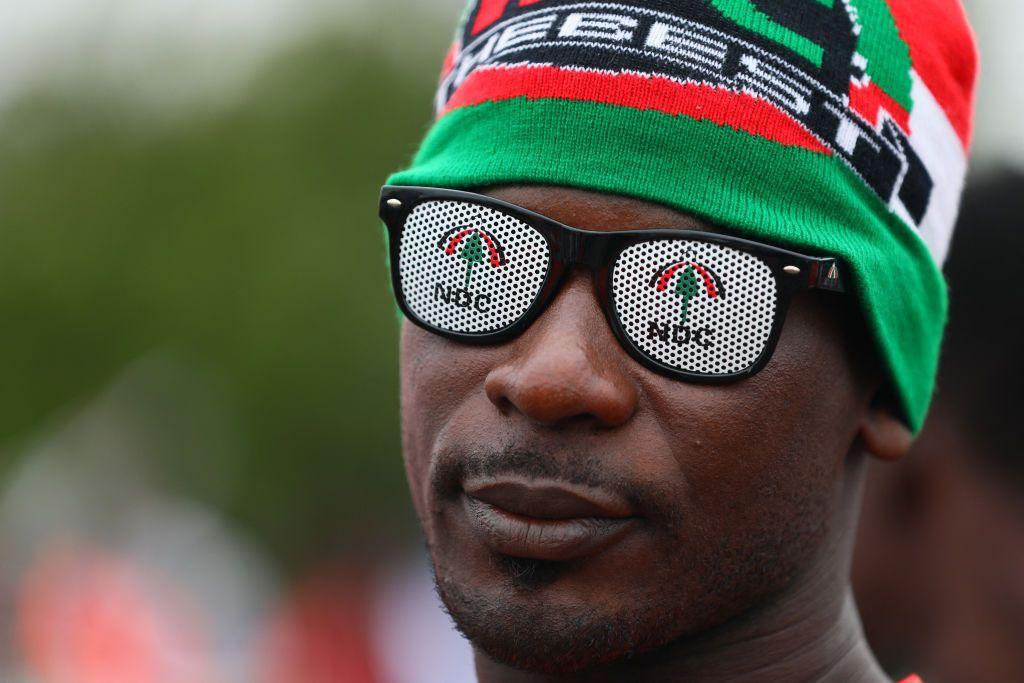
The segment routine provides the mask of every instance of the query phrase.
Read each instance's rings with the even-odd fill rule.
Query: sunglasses
[[[576,229],[521,207],[483,195],[448,189],[406,186],[384,186],[380,198],[380,216],[388,228],[393,289],[402,312],[417,326],[455,341],[485,344],[502,343],[520,334],[543,313],[577,265],[592,270],[595,294],[618,341],[635,360],[657,373],[687,381],[711,383],[732,381],[756,374],[772,356],[793,293],[804,288],[844,292],[836,259],[802,255],[772,246],[716,233],[668,228],[608,232]]]

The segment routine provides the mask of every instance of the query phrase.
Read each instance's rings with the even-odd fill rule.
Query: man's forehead
[[[612,231],[658,228],[676,228],[694,230],[713,230],[709,224],[694,216],[663,205],[631,197],[562,186],[538,185],[502,185],[478,189],[480,193],[526,208],[568,225],[582,229]]]

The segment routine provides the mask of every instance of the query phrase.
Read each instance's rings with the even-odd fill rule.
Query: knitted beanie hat
[[[940,268],[947,251],[966,171],[977,61],[973,37],[959,0],[623,0],[616,2],[549,0],[472,0],[445,61],[436,101],[437,118],[409,168],[392,175],[387,183],[462,188],[504,183],[537,183],[578,187],[650,200],[698,215],[738,235],[841,259],[911,428],[919,430],[930,402],[947,309],[947,295]]]

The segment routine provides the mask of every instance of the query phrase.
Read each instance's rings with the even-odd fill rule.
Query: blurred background
[[[442,0],[0,0],[0,681],[16,683],[456,683],[473,680],[470,651],[440,608],[406,491],[397,428],[397,323],[387,284],[376,194],[386,174],[408,160],[430,120],[433,86],[463,2]],[[868,635],[893,674],[915,669],[930,681],[1024,681],[1024,500],[1020,461],[1021,275],[1024,181],[1024,92],[1017,69],[1024,60],[1024,6],[1009,0],[967,2],[984,56],[972,186],[953,268],[953,332],[936,411],[913,459],[872,473],[856,574]],[[986,302],[958,316],[960,300]]]

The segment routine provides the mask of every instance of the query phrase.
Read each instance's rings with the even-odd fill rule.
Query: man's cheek
[[[427,468],[428,464],[426,454],[430,452],[425,446],[426,442],[423,437],[422,431],[417,428],[419,423],[412,407],[414,403],[405,399],[406,392],[403,386],[403,405],[401,421],[402,427],[403,458],[407,480],[414,507],[422,523],[426,522],[424,515],[425,509],[425,485]]]
[[[468,408],[478,411],[487,409],[482,387],[489,365],[481,356],[487,356],[485,350],[448,341],[404,322],[401,339],[401,414],[405,467],[414,503],[422,519],[427,513],[431,459],[439,438],[464,416]],[[470,426],[487,417],[478,415],[478,419],[469,420]]]
[[[483,381],[492,366],[489,359],[492,352],[489,347],[477,347],[450,341],[405,323],[402,336],[402,380],[403,412],[416,412],[417,427],[436,433],[447,421],[455,410],[475,393],[483,394]]]
[[[429,453],[431,438],[444,423],[446,415],[450,413],[450,391],[445,391],[446,386],[457,383],[457,378],[448,377],[445,368],[444,351],[436,347],[436,337],[407,323],[403,327],[401,351],[401,402],[403,430],[407,455],[411,453]]]
[[[424,376],[425,366],[429,359],[424,347],[429,340],[423,337],[426,333],[404,322],[401,338],[401,414],[403,453],[406,474],[414,506],[421,521],[425,526],[429,521],[426,512],[426,499],[431,445],[436,428],[432,414],[438,414],[442,407],[429,398],[431,386],[429,378]]]

